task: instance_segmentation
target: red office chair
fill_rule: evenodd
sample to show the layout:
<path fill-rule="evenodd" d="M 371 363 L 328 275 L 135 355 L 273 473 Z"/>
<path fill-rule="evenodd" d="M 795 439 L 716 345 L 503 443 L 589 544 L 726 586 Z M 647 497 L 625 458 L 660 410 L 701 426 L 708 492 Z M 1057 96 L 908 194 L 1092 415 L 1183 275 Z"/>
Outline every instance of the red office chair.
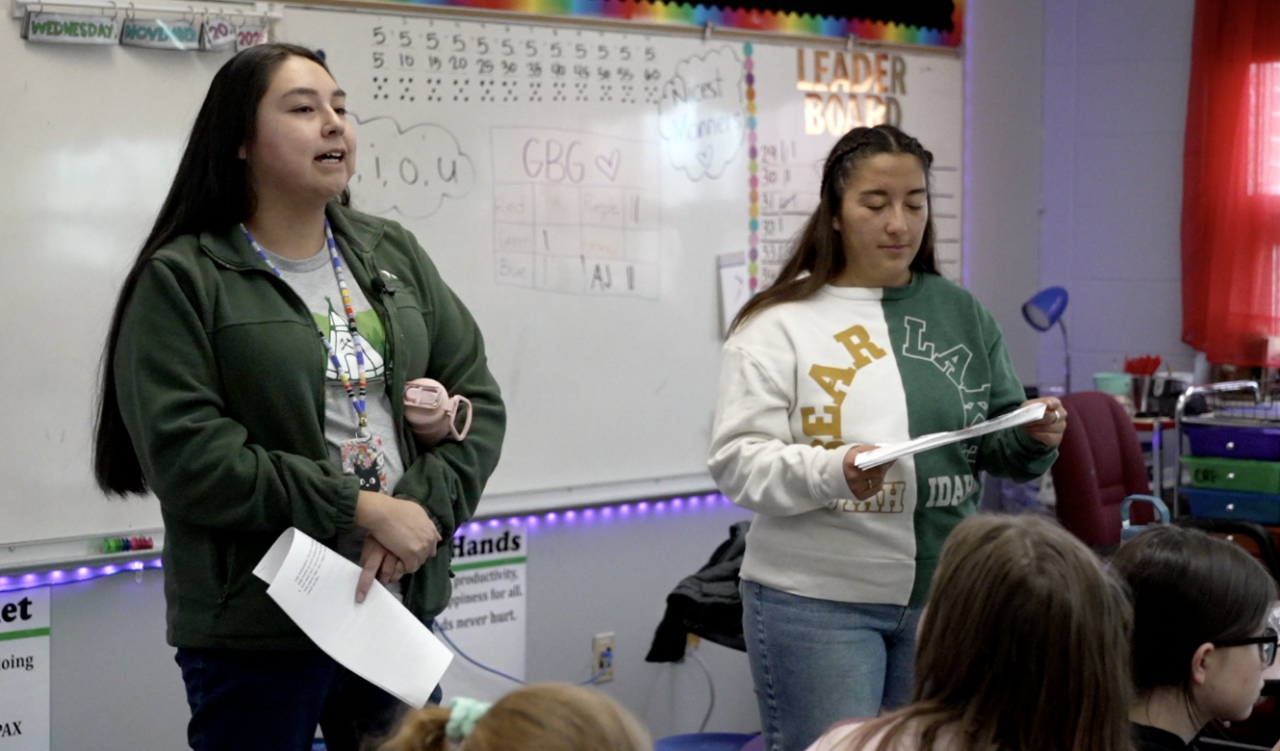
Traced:
<path fill-rule="evenodd" d="M 1068 423 L 1059 450 L 1059 457 L 1051 469 L 1056 495 L 1056 513 L 1063 526 L 1094 549 L 1113 549 L 1121 543 L 1121 505 L 1127 496 L 1150 493 L 1150 486 L 1141 445 L 1128 414 L 1114 397 L 1100 392 L 1078 392 L 1064 395 L 1061 400 L 1068 414 Z M 1149 523 L 1154 517 L 1148 504 L 1134 504 L 1131 521 L 1135 524 Z"/>

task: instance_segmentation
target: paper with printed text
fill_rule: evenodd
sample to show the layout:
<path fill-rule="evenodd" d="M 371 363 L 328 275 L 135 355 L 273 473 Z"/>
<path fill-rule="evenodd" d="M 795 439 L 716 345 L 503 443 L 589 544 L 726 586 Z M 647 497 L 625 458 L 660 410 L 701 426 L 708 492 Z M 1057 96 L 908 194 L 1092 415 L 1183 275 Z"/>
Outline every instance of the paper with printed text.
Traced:
<path fill-rule="evenodd" d="M 875 449 L 858 454 L 854 459 L 856 468 L 867 469 L 887 463 L 900 457 L 921 452 L 941 446 L 972 438 L 1007 428 L 1014 427 L 1035 421 L 1043 417 L 1046 407 L 1045 402 L 1036 402 L 994 419 L 981 422 L 968 428 L 952 431 L 929 434 L 908 441 L 881 445 Z"/>
<path fill-rule="evenodd" d="M 375 581 L 362 604 L 354 600 L 361 568 L 294 527 L 286 530 L 254 569 L 254 574 L 269 584 L 267 592 L 304 633 L 338 663 L 414 707 L 423 707 L 453 658 L 452 653 L 380 583 Z"/>

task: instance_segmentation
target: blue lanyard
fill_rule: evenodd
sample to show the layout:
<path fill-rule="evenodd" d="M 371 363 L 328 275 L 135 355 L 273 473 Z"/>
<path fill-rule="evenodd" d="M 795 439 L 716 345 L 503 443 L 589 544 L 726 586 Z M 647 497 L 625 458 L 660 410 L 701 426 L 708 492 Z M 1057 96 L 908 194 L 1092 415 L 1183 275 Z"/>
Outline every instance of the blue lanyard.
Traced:
<path fill-rule="evenodd" d="M 325 223 L 326 242 L 335 276 L 337 280 L 355 349 L 358 380 L 358 395 L 351 383 L 325 332 L 317 326 L 318 334 L 343 385 L 358 417 L 359 427 L 362 432 L 367 429 L 367 408 L 366 404 L 367 382 L 364 366 L 364 342 L 357 328 L 354 310 L 346 282 L 341 258 L 327 217 Z M 283 278 L 281 272 L 271 260 L 266 249 L 257 241 L 242 222 L 240 228 L 249 243 L 277 277 Z"/>

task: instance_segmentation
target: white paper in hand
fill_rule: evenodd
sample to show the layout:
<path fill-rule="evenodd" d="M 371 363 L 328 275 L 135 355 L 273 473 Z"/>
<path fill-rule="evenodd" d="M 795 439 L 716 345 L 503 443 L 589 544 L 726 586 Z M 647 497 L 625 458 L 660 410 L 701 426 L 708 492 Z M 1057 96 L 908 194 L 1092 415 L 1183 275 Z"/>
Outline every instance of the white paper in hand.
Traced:
<path fill-rule="evenodd" d="M 454 655 L 380 583 L 375 581 L 363 603 L 354 602 L 360 567 L 293 527 L 284 532 L 254 569 L 254 574 L 269 584 L 267 592 L 304 633 L 332 658 L 353 672 L 414 707 L 423 708 Z"/>
<path fill-rule="evenodd" d="M 856 468 L 867 469 L 887 463 L 901 457 L 1008 428 L 1032 422 L 1043 417 L 1046 407 L 1045 402 L 1035 402 L 994 419 L 978 423 L 970 427 L 959 430 L 929 434 L 908 441 L 881 445 L 875 449 L 858 454 L 854 460 Z"/>

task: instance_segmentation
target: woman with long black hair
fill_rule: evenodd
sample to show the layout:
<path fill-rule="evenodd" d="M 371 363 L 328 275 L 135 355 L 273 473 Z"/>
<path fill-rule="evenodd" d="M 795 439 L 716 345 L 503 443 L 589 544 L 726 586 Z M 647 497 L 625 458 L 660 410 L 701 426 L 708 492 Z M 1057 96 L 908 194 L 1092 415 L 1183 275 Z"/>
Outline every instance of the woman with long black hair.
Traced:
<path fill-rule="evenodd" d="M 361 562 L 363 572 L 355 598 L 362 599 L 375 577 L 402 595 L 405 606 L 425 622 L 445 608 L 449 594 L 450 537 L 469 518 L 498 459 L 506 416 L 477 325 L 410 232 L 396 223 L 349 209 L 346 187 L 355 167 L 356 138 L 346 118 L 345 96 L 317 55 L 301 46 L 270 44 L 240 52 L 217 72 L 199 113 L 167 199 L 121 291 L 105 348 L 95 449 L 95 478 L 106 493 L 156 493 L 166 528 L 164 558 L 169 642 L 176 648 L 192 712 L 188 738 L 195 749 L 309 749 L 318 722 L 330 749 L 356 749 L 362 737 L 386 732 L 398 717 L 395 699 L 344 670 L 317 648 L 272 601 L 251 570 L 282 531 L 292 526 Z M 417 377 L 431 377 L 472 401 L 472 429 L 466 440 L 419 451 L 402 416 L 404 382 Z"/>

